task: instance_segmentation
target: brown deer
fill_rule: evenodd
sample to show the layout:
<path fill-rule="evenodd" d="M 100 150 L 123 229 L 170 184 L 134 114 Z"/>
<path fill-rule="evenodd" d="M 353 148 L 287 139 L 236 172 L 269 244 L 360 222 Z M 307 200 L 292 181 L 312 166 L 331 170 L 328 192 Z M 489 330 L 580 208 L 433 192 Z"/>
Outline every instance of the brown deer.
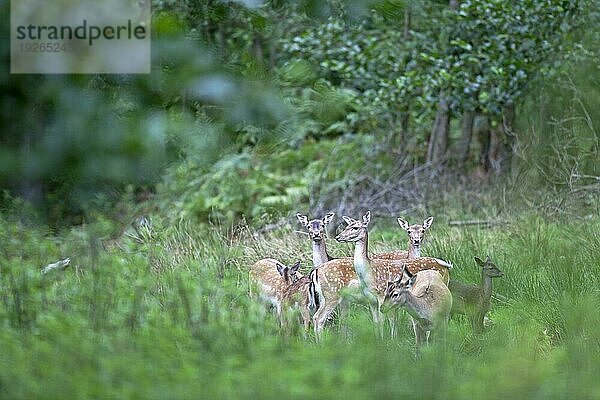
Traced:
<path fill-rule="evenodd" d="M 332 257 L 328 254 L 325 241 L 327 225 L 331 223 L 335 214 L 331 212 L 322 219 L 317 218 L 309 220 L 307 216 L 299 213 L 296 214 L 298 220 L 301 225 L 307 228 L 308 234 L 312 242 L 312 246 L 313 252 L 312 256 L 313 260 L 313 268 L 316 268 L 327 262 L 337 258 Z M 388 252 L 377 253 L 372 257 L 382 259 L 404 259 L 410 256 L 412 246 L 412 237 L 409 243 L 409 251 L 399 250 Z M 429 225 L 423 229 L 423 233 L 432 224 L 429 221 Z M 420 227 L 420 225 L 414 225 L 410 227 Z M 423 240 L 423 234 L 421 236 L 418 240 Z M 432 220 L 431 216 L 429 219 Z"/>
<path fill-rule="evenodd" d="M 369 300 L 371 310 L 374 320 L 380 327 L 380 334 L 382 330 L 380 307 L 383 302 L 387 282 L 400 276 L 404 267 L 415 273 L 420 270 L 433 268 L 441 270 L 448 276 L 447 269 L 453 266 L 439 259 L 425 257 L 414 260 L 396 260 L 369 258 L 367 249 L 368 243 L 368 237 L 367 228 L 370 221 L 370 211 L 363 216 L 362 222 L 348 217 L 343 217 L 348 225 L 336 238 L 340 242 L 355 242 L 355 250 L 354 257 L 351 261 L 346 259 L 332 260 L 311 272 L 311 278 L 320 301 L 320 305 L 313 318 L 315 333 L 319 334 L 325 321 L 329 315 L 342 300 L 342 292 L 345 288 L 351 291 L 361 288 L 365 297 Z"/>
<path fill-rule="evenodd" d="M 401 218 L 398 218 L 397 221 L 401 228 L 405 230 L 409 237 L 409 247 L 406 258 L 411 259 L 415 259 L 421 257 L 420 249 L 425 235 L 426 230 L 430 228 L 433 221 L 433 217 L 431 216 L 424 220 L 423 225 L 415 224 L 410 226 L 408 222 Z"/>
<path fill-rule="evenodd" d="M 314 305 L 310 306 L 310 300 L 309 293 L 311 282 L 309 276 L 304 276 L 287 287 L 284 291 L 282 297 L 282 308 L 284 313 L 288 313 L 291 310 L 297 309 L 300 314 L 305 332 L 309 330 L 311 317 L 310 309 L 315 307 Z"/>
<path fill-rule="evenodd" d="M 315 268 L 333 259 L 327 252 L 325 241 L 326 233 L 326 226 L 332 221 L 335 214 L 333 213 L 329 213 L 322 219 L 314 218 L 316 219 L 309 220 L 307 216 L 299 213 L 296 216 L 301 225 L 307 228 L 309 236 L 312 242 L 312 246 L 313 252 L 312 256 L 313 262 L 313 267 Z"/>
<path fill-rule="evenodd" d="M 485 261 L 477 257 L 473 258 L 482 269 L 480 285 L 462 283 L 454 280 L 450 280 L 448 287 L 452 293 L 454 299 L 454 303 L 452 309 L 452 314 L 464 314 L 470 317 L 473 330 L 476 334 L 482 332 L 484 328 L 484 320 L 491 307 L 492 285 L 492 279 L 498 277 L 502 277 L 503 273 L 491 260 L 488 255 Z"/>
<path fill-rule="evenodd" d="M 296 215 L 299 223 L 307 229 L 309 237 L 312 243 L 312 248 L 313 270 L 310 275 L 314 283 L 310 284 L 307 302 L 315 306 L 318 303 L 323 303 L 323 308 L 322 313 L 326 316 L 326 320 L 334 309 L 341 303 L 342 297 L 337 295 L 343 289 L 350 285 L 358 288 L 351 257 L 339 258 L 332 258 L 327 251 L 325 239 L 326 237 L 326 228 L 333 220 L 335 214 L 332 212 L 325 215 L 323 219 L 316 218 L 309 220 L 308 216 L 297 213 Z M 411 244 L 409 244 L 409 252 L 400 250 L 375 254 L 374 257 L 384 259 L 406 259 L 410 253 Z M 324 299 L 320 299 L 315 285 L 318 281 L 322 281 L 325 286 L 325 292 L 336 294 L 328 301 L 323 302 Z M 334 263 L 330 263 L 325 266 L 322 265 L 332 260 L 345 260 Z M 340 313 L 344 314 L 347 312 L 345 305 Z"/>
<path fill-rule="evenodd" d="M 437 271 L 431 269 L 418 272 L 413 275 L 408 270 L 404 270 L 402 276 L 396 280 L 388 282 L 383 303 L 382 310 L 386 312 L 395 307 L 405 307 L 411 317 L 415 338 L 416 345 L 420 346 L 423 342 L 423 338 L 428 344 L 431 332 L 445 332 L 452 306 L 452 294 Z"/>
<path fill-rule="evenodd" d="M 289 286 L 296 282 L 302 277 L 298 272 L 300 265 L 299 261 L 295 263 L 292 267 L 285 266 L 275 259 L 262 259 L 251 266 L 249 270 L 250 284 L 250 296 L 257 297 L 268 304 L 272 304 L 281 323 L 283 326 L 282 302 L 285 291 Z M 253 289 L 257 289 L 256 294 Z"/>

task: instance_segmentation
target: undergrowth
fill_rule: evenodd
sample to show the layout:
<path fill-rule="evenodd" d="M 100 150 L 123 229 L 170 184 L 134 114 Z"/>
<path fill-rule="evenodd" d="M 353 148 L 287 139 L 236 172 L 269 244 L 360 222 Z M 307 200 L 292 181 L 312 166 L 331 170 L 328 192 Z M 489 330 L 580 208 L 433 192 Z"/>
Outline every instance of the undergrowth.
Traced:
<path fill-rule="evenodd" d="M 247 266 L 260 258 L 273 257 L 290 264 L 299 259 L 305 274 L 311 269 L 310 240 L 296 232 L 297 225 L 285 225 L 270 234 L 244 227 L 226 228 L 185 223 L 163 227 L 158 221 L 144 238 L 122 237 L 118 246 L 104 250 L 90 233 L 94 227 L 76 228 L 52 236 L 42 228 L 31 228 L 5 218 L 1 220 L 0 287 L 0 398 L 198 398 L 241 398 L 320 397 L 353 398 L 414 396 L 432 398 L 600 398 L 595 368 L 600 360 L 600 271 L 600 218 L 585 221 L 549 221 L 534 213 L 512 216 L 505 225 L 490 227 L 449 227 L 444 221 L 435 220 L 423 252 L 453 262 L 452 279 L 476 283 L 481 275 L 472 257 L 490 255 L 506 275 L 493 283 L 501 301 L 495 301 L 489 316 L 491 322 L 484 334 L 475 337 L 466 318 L 452 318 L 446 344 L 425 348 L 417 359 L 407 316 L 403 316 L 398 339 L 378 339 L 366 308 L 355 304 L 348 321 L 335 321 L 327 328 L 323 341 L 317 344 L 311 332 L 305 337 L 299 326 L 281 333 L 274 317 L 248 298 Z M 380 218 L 370 234 L 371 251 L 406 247 L 406 235 L 388 219 Z M 42 276 L 41 266 L 71 256 L 71 267 Z M 331 254 L 350 256 L 352 249 L 328 239 Z"/>

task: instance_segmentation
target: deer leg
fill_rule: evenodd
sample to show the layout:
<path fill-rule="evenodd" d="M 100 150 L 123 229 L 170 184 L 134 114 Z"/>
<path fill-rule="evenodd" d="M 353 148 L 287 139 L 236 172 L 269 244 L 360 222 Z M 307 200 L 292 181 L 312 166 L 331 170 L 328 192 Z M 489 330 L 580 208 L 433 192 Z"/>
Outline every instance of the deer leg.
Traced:
<path fill-rule="evenodd" d="M 485 315 L 485 312 L 477 311 L 473 316 L 472 323 L 473 327 L 473 331 L 476 333 L 482 333 L 484 329 L 484 325 L 483 323 Z"/>
<path fill-rule="evenodd" d="M 308 308 L 308 306 L 300 306 L 300 312 L 304 328 L 305 333 L 309 331 L 310 327 L 310 321 L 311 317 L 310 316 L 310 312 Z"/>
<path fill-rule="evenodd" d="M 333 300 L 327 300 L 323 302 L 313 317 L 314 327 L 315 333 L 318 339 L 320 337 L 320 333 L 322 332 L 323 326 L 329 316 L 333 311 L 339 302 L 339 299 Z"/>
<path fill-rule="evenodd" d="M 284 319 L 285 317 L 283 312 L 281 303 L 280 302 L 276 302 L 275 304 L 276 314 L 278 318 L 280 325 L 280 327 L 283 329 L 285 327 L 285 323 Z"/>
<path fill-rule="evenodd" d="M 382 321 L 383 323 L 382 313 L 381 313 L 379 304 L 376 305 L 371 303 L 369 305 L 372 314 L 373 320 L 376 325 L 379 332 L 380 339 L 384 337 L 384 327 Z"/>
<path fill-rule="evenodd" d="M 339 304 L 339 309 L 338 307 L 339 313 L 338 312 L 339 319 L 340 329 L 343 333 L 345 337 L 349 337 L 348 323 L 349 309 L 350 305 L 348 300 L 346 299 L 342 299 Z"/>
<path fill-rule="evenodd" d="M 435 340 L 441 341 L 444 349 L 446 349 L 447 340 L 448 318 L 444 319 L 444 321 L 443 319 L 435 329 L 436 338 L 439 338 Z"/>
<path fill-rule="evenodd" d="M 421 346 L 423 339 L 424 334 L 425 332 L 415 319 L 411 316 L 411 320 L 413 325 L 413 329 L 415 336 L 415 343 L 417 347 L 417 348 Z"/>
<path fill-rule="evenodd" d="M 397 335 L 397 324 L 398 314 L 396 310 L 391 310 L 388 314 L 388 319 L 390 324 L 391 336 L 394 339 Z"/>

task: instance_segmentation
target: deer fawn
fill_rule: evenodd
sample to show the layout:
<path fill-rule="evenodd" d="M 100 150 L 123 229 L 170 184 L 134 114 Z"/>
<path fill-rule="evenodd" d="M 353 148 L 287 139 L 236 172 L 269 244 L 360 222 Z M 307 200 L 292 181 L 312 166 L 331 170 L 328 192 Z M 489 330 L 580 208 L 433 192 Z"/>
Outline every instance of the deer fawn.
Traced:
<path fill-rule="evenodd" d="M 382 333 L 381 316 L 381 306 L 383 302 L 388 281 L 394 280 L 402 274 L 404 268 L 414 273 L 422 270 L 433 269 L 441 271 L 445 274 L 447 283 L 448 270 L 452 265 L 436 258 L 424 257 L 412 260 L 394 260 L 370 258 L 368 254 L 368 227 L 370 220 L 370 210 L 359 221 L 345 216 L 344 219 L 348 225 L 336 238 L 339 242 L 355 242 L 353 264 L 357 278 L 363 293 L 369 301 L 372 314 L 375 322 L 380 325 L 380 333 Z M 345 280 L 348 274 L 345 270 Z M 317 322 L 315 313 L 315 326 Z"/>
<path fill-rule="evenodd" d="M 423 342 L 423 336 L 428 344 L 430 332 L 445 332 L 452 306 L 452 295 L 439 273 L 434 270 L 421 271 L 413 275 L 406 269 L 398 280 L 388 282 L 384 299 L 383 310 L 387 311 L 395 307 L 402 306 L 406 308 L 411 317 L 415 338 L 416 345 L 420 346 Z"/>
<path fill-rule="evenodd" d="M 287 287 L 284 291 L 282 297 L 282 306 L 283 310 L 297 309 L 299 310 L 305 332 L 309 330 L 311 317 L 310 312 L 311 307 L 315 309 L 315 305 L 310 305 L 309 289 L 310 291 L 311 281 L 308 276 L 304 276 Z"/>
<path fill-rule="evenodd" d="M 481 281 L 479 285 L 471 284 L 466 284 L 452 280 L 449 282 L 448 286 L 454 297 L 454 304 L 452 309 L 452 313 L 459 314 L 465 314 L 470 316 L 473 330 L 476 334 L 482 332 L 484 327 L 484 319 L 491 306 L 492 284 L 492 278 L 502 277 L 503 273 L 491 260 L 488 255 L 485 261 L 477 257 L 473 258 L 482 269 Z"/>
<path fill-rule="evenodd" d="M 282 302 L 285 291 L 288 287 L 296 282 L 302 277 L 298 272 L 300 265 L 299 261 L 295 263 L 292 267 L 285 266 L 275 259 L 263 259 L 252 265 L 249 272 L 251 285 L 250 296 L 255 296 L 269 304 L 273 305 L 281 324 L 283 325 Z M 255 295 L 252 289 L 255 286 L 259 292 Z"/>

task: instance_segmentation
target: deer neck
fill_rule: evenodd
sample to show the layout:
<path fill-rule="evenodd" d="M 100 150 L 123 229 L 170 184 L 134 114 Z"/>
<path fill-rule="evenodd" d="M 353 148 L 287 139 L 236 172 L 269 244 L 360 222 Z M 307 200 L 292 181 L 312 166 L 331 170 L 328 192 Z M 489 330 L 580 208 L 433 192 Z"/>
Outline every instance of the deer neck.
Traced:
<path fill-rule="evenodd" d="M 366 287 L 370 287 L 373 280 L 373 276 L 371 264 L 371 261 L 368 256 L 368 237 L 366 234 L 365 237 L 355 242 L 354 262 L 354 266 L 358 277 L 362 285 Z"/>
<path fill-rule="evenodd" d="M 418 320 L 428 319 L 427 306 L 426 302 L 422 299 L 415 296 L 412 293 L 408 292 L 404 294 L 406 295 L 404 305 L 410 315 L 414 318 Z"/>
<path fill-rule="evenodd" d="M 490 298 L 492 293 L 492 279 L 489 275 L 488 277 L 482 270 L 482 283 L 481 281 L 482 294 L 484 298 Z"/>
<path fill-rule="evenodd" d="M 408 259 L 415 259 L 421 257 L 420 248 L 420 246 L 414 246 L 410 241 L 408 252 Z"/>
<path fill-rule="evenodd" d="M 320 241 L 312 241 L 313 257 L 313 267 L 317 267 L 325 263 L 331 259 L 326 250 L 325 239 Z"/>

